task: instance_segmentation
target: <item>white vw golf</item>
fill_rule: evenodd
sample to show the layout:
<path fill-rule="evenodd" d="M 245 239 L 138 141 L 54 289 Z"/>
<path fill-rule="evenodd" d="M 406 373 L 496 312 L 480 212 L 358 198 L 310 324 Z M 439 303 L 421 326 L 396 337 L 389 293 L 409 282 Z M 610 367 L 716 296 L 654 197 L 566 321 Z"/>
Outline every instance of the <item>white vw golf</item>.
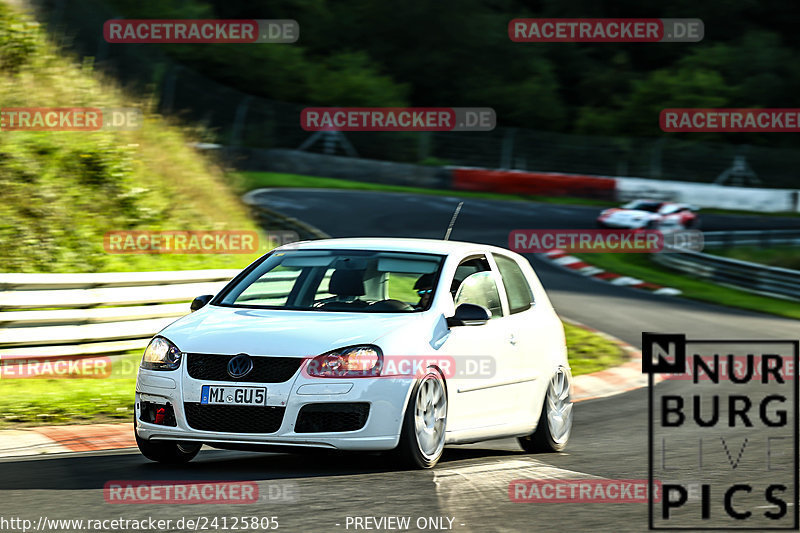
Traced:
<path fill-rule="evenodd" d="M 152 461 L 185 462 L 196 456 L 203 444 L 224 449 L 265 450 L 310 447 L 347 450 L 391 450 L 412 466 L 427 468 L 436 465 L 446 444 L 468 443 L 504 437 L 517 437 L 525 451 L 560 451 L 566 445 L 572 426 L 571 376 L 562 325 L 529 263 L 521 256 L 499 247 L 437 240 L 363 238 L 308 241 L 279 247 L 247 267 L 215 296 L 200 296 L 191 304 L 194 312 L 172 323 L 153 338 L 144 354 L 136 383 L 135 432 L 140 451 Z"/>

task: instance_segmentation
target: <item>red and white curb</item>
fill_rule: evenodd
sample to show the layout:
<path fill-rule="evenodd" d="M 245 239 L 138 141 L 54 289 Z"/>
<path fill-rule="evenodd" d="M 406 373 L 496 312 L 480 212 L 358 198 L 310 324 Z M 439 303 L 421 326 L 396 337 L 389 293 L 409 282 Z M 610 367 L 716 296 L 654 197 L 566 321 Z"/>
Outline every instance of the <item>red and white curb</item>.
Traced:
<path fill-rule="evenodd" d="M 674 288 L 666 287 L 635 278 L 606 271 L 590 264 L 559 249 L 555 249 L 549 251 L 544 254 L 552 263 L 574 271 L 582 275 L 620 286 L 628 286 L 636 288 L 648 290 L 655 294 L 668 295 L 680 295 L 681 291 Z"/>
<path fill-rule="evenodd" d="M 72 452 L 86 452 L 135 447 L 132 423 L 112 423 L 110 424 L 96 424 L 34 427 L 30 428 L 0 431 L 0 457 L 15 457 Z"/>

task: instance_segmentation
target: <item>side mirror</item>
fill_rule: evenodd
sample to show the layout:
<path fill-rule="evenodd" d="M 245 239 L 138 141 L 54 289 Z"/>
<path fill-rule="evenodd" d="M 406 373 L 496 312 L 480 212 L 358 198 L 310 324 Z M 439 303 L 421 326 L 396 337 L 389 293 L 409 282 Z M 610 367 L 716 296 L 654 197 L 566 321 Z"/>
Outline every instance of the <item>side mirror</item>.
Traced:
<path fill-rule="evenodd" d="M 446 319 L 448 327 L 461 326 L 473 326 L 485 324 L 491 317 L 489 310 L 482 306 L 468 303 L 461 303 L 455 310 L 454 316 Z"/>
<path fill-rule="evenodd" d="M 192 312 L 200 309 L 206 305 L 214 296 L 212 295 L 203 295 L 195 298 L 192 302 L 190 308 Z"/>

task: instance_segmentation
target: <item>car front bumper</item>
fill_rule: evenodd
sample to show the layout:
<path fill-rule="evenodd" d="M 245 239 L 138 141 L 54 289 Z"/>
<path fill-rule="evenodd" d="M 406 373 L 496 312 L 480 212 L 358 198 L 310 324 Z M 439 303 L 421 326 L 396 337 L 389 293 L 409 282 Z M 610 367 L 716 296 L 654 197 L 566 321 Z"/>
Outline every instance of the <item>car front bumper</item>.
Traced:
<path fill-rule="evenodd" d="M 228 381 L 197 380 L 189 376 L 184 364 L 176 371 L 156 371 L 140 369 L 137 377 L 135 410 L 137 435 L 142 439 L 193 441 L 212 444 L 294 446 L 328 448 L 347 450 L 386 450 L 395 448 L 398 444 L 405 408 L 413 383 L 411 378 L 312 378 L 298 370 L 292 378 L 283 383 L 235 383 Z M 284 409 L 277 431 L 266 433 L 220 431 L 209 428 L 202 430 L 190 426 L 185 403 L 191 403 L 196 411 L 211 406 L 199 405 L 202 385 L 254 387 L 266 387 L 267 408 Z M 296 427 L 300 409 L 309 404 L 369 404 L 369 410 L 363 427 L 352 431 L 328 431 L 298 432 Z M 173 425 L 157 424 L 143 420 L 143 407 L 171 405 L 174 415 Z"/>

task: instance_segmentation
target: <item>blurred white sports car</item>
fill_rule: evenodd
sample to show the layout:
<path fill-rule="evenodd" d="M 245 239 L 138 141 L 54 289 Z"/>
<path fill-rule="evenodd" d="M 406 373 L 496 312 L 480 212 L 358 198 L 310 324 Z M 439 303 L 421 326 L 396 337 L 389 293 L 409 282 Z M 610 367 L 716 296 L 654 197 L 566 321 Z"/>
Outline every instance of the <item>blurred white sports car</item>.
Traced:
<path fill-rule="evenodd" d="M 334 239 L 289 244 L 272 251 L 242 271 L 217 296 L 199 296 L 192 305 L 193 313 L 174 322 L 155 337 L 145 351 L 136 384 L 135 429 L 137 443 L 144 456 L 163 463 L 191 461 L 204 443 L 217 448 L 256 449 L 303 447 L 356 450 L 392 450 L 412 466 L 427 468 L 436 465 L 446 444 L 467 443 L 503 437 L 517 437 L 525 451 L 558 451 L 566 446 L 572 426 L 571 376 L 562 326 L 532 268 L 523 257 L 504 249 L 476 244 L 410 239 Z"/>
<path fill-rule="evenodd" d="M 614 208 L 603 210 L 597 220 L 598 226 L 605 228 L 638 229 L 683 229 L 696 228 L 698 224 L 697 207 L 687 204 L 654 200 L 635 200 L 623 205 L 619 208 Z"/>

